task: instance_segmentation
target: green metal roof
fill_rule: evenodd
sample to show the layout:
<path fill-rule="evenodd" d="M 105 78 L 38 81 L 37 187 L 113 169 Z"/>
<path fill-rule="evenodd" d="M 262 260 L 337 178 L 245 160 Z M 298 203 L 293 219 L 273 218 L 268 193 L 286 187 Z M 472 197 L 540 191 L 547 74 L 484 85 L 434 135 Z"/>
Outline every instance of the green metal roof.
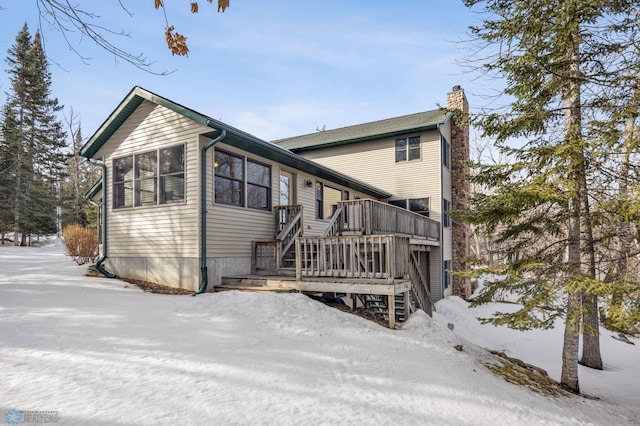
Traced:
<path fill-rule="evenodd" d="M 322 148 L 396 136 L 416 132 L 434 129 L 440 124 L 444 123 L 453 114 L 443 109 L 428 111 L 351 126 L 330 130 L 321 131 L 300 136 L 272 141 L 276 144 L 296 152 L 318 149 Z"/>
<path fill-rule="evenodd" d="M 92 158 L 130 116 L 144 100 L 158 104 L 212 129 L 202 134 L 212 139 L 224 130 L 228 133 L 222 142 L 235 147 L 288 166 L 358 191 L 377 198 L 388 198 L 392 195 L 385 191 L 360 181 L 304 158 L 282 147 L 258 138 L 250 134 L 176 103 L 146 90 L 136 85 L 131 91 L 79 151 L 80 155 L 87 158 Z"/>

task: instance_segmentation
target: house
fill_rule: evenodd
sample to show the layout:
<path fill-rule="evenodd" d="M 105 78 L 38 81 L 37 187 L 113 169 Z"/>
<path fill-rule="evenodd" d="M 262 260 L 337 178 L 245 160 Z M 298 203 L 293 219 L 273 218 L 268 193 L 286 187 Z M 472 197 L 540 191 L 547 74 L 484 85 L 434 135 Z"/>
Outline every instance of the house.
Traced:
<path fill-rule="evenodd" d="M 461 261 L 469 256 L 470 232 L 468 226 L 454 220 L 447 215 L 447 211 L 467 208 L 469 197 L 468 168 L 465 163 L 469 158 L 469 148 L 468 103 L 463 89 L 456 85 L 448 95 L 446 108 L 439 109 L 377 121 L 278 140 L 275 143 L 313 161 L 373 185 L 392 194 L 388 202 L 434 219 L 442 225 L 441 243 L 437 250 L 430 250 L 430 267 L 437 272 L 431 274 L 432 296 L 437 300 L 445 294 L 451 293 L 467 297 L 472 293 L 469 280 L 451 276 L 450 271 L 463 271 L 466 265 Z"/>
<path fill-rule="evenodd" d="M 106 275 L 142 280 L 202 292 L 212 289 L 254 287 L 269 290 L 349 294 L 352 301 L 384 311 L 391 326 L 417 306 L 431 312 L 432 293 L 441 298 L 440 267 L 434 269 L 430 254 L 441 252 L 440 221 L 386 202 L 404 197 L 373 183 L 308 158 L 276 144 L 268 142 L 139 87 L 134 87 L 82 148 L 79 153 L 104 170 L 101 184 L 94 187 L 92 197 L 102 190 L 102 253 L 95 266 Z"/>

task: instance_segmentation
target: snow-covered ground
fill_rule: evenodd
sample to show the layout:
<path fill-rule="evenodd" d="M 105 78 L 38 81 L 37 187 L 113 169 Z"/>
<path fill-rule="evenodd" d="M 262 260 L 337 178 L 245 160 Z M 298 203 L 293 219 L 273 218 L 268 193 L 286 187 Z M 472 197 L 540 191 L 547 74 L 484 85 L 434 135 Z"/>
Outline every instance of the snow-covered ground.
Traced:
<path fill-rule="evenodd" d="M 64 253 L 58 240 L 39 248 L 0 246 L 0 424 L 14 411 L 55 411 L 60 424 L 97 425 L 224 425 L 246 424 L 461 425 L 615 425 L 640 423 L 640 346 L 627 345 L 605 334 L 601 340 L 605 371 L 579 370 L 583 392 L 602 399 L 596 400 L 579 397 L 546 397 L 507 382 L 484 367 L 491 357 L 482 347 L 497 349 L 546 369 L 553 378 L 559 377 L 561 332 L 519 332 L 479 324 L 474 317 L 488 314 L 496 305 L 470 311 L 462 300 L 453 297 L 439 302 L 433 320 L 419 311 L 401 330 L 392 331 L 362 318 L 330 308 L 299 294 L 208 293 L 197 297 L 150 294 L 118 280 L 84 277 L 85 267 L 78 267 Z M 462 343 L 463 352 L 453 348 Z M 456 325 L 452 332 L 446 324 Z"/>

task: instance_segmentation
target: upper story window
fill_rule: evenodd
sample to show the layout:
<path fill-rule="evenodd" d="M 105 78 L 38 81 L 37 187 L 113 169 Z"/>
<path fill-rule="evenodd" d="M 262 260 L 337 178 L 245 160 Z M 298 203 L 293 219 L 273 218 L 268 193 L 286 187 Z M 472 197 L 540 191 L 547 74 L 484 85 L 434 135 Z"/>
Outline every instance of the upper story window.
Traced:
<path fill-rule="evenodd" d="M 413 136 L 409 137 L 399 138 L 395 140 L 395 162 L 409 161 L 413 160 L 420 159 L 420 136 Z"/>
<path fill-rule="evenodd" d="M 451 202 L 448 200 L 443 198 L 442 215 L 442 225 L 445 229 L 451 226 L 451 219 L 448 214 L 448 213 L 451 209 Z"/>
<path fill-rule="evenodd" d="M 411 199 L 390 200 L 389 204 L 397 206 L 428 217 L 430 213 L 430 198 L 415 198 Z"/>
<path fill-rule="evenodd" d="M 447 140 L 447 139 L 443 137 L 441 138 L 442 146 L 442 162 L 445 167 L 450 168 L 451 166 L 451 145 Z"/>
<path fill-rule="evenodd" d="M 217 203 L 262 210 L 271 210 L 271 167 L 239 155 L 215 149 L 214 173 L 215 177 L 215 202 Z"/>
<path fill-rule="evenodd" d="M 175 146 L 119 158 L 113 160 L 113 208 L 119 208 L 153 205 L 184 201 L 185 190 L 184 185 L 184 145 Z"/>

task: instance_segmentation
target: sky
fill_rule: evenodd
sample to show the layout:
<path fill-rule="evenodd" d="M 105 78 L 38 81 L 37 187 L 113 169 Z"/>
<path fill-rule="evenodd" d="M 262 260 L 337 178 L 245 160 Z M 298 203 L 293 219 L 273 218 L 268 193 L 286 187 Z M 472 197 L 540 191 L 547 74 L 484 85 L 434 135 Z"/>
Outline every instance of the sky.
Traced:
<path fill-rule="evenodd" d="M 330 129 L 434 109 L 446 103 L 446 94 L 457 84 L 464 88 L 472 109 L 479 104 L 483 89 L 479 80 L 462 65 L 469 53 L 467 26 L 478 23 L 478 14 L 465 8 L 460 0 L 433 1 L 327 0 L 320 1 L 272 0 L 251 1 L 233 0 L 225 13 L 217 13 L 215 4 L 200 1 L 200 14 L 192 15 L 187 0 L 167 0 L 166 20 L 163 13 L 154 9 L 152 1 L 121 0 L 127 11 L 115 0 L 79 0 L 72 2 L 82 9 L 99 15 L 95 22 L 109 29 L 128 32 L 130 37 L 113 37 L 113 43 L 136 54 L 141 53 L 154 63 L 153 72 L 171 72 L 163 77 L 140 70 L 95 46 L 90 40 L 68 33 L 71 46 L 90 60 L 84 60 L 71 50 L 64 38 L 38 14 L 38 0 L 0 0 L 0 51 L 5 56 L 26 21 L 32 34 L 40 28 L 44 37 L 53 82 L 52 93 L 64 106 L 68 117 L 71 111 L 79 115 L 85 138 L 93 134 L 131 89 L 137 85 L 266 140 L 270 140 L 310 133 L 322 128 Z M 190 49 L 188 57 L 171 56 L 164 39 L 166 22 L 187 36 Z M 4 62 L 0 79 L 0 99 L 3 103 L 10 84 Z"/>
<path fill-rule="evenodd" d="M 579 366 L 580 388 L 589 398 L 574 395 L 545 396 L 493 374 L 487 366 L 501 366 L 501 360 L 486 349 L 500 351 L 546 370 L 551 378 L 559 380 L 563 325 L 547 331 L 517 331 L 478 322 L 475 317 L 517 308 L 514 304 L 494 303 L 470 310 L 466 301 L 454 296 L 438 301 L 433 318 L 418 310 L 399 330 L 391 330 L 376 323 L 325 305 L 296 292 L 272 294 L 231 291 L 203 294 L 196 297 L 147 293 L 121 280 L 85 276 L 88 266 L 78 266 L 65 254 L 61 241 L 53 239 L 38 247 L 0 246 L 0 423 L 7 424 L 21 417 L 26 425 L 36 412 L 53 416 L 60 425 L 122 426 L 127 425 L 431 425 L 446 426 L 637 425 L 640 414 L 640 345 L 631 345 L 612 338 L 612 333 L 602 330 L 603 372 Z"/>

